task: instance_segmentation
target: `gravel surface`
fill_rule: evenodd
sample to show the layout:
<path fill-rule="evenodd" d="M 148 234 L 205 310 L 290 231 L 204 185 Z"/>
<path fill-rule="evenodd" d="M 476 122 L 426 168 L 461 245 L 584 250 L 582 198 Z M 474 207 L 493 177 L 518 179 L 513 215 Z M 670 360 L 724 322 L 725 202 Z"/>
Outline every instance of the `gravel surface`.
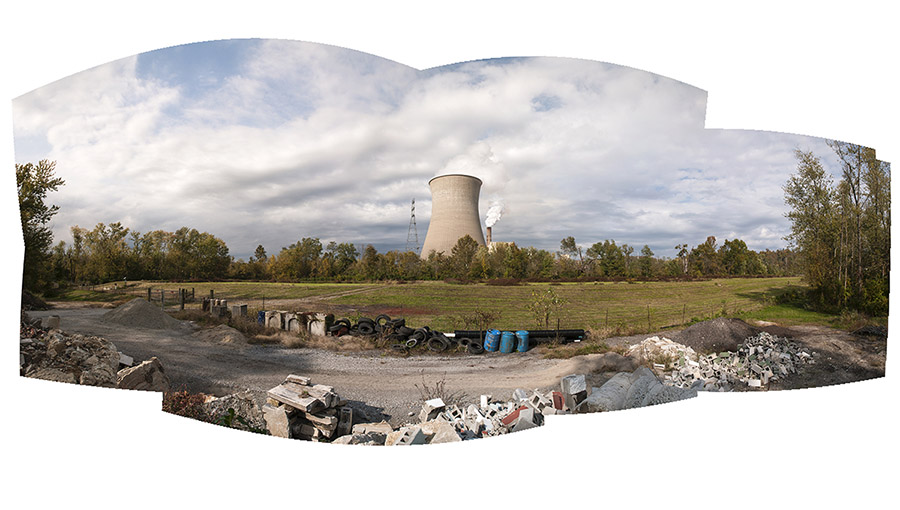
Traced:
<path fill-rule="evenodd" d="M 548 390 L 558 388 L 560 377 L 574 373 L 584 373 L 596 385 L 623 366 L 622 356 L 612 353 L 581 356 L 567 360 L 544 359 L 535 351 L 511 354 L 487 353 L 480 355 L 432 355 L 400 357 L 380 352 L 340 353 L 318 349 L 291 348 L 269 345 L 246 345 L 212 342 L 198 338 L 196 326 L 185 325 L 175 329 L 154 329 L 125 326 L 101 319 L 106 310 L 91 308 L 57 308 L 50 311 L 29 312 L 32 317 L 60 316 L 61 330 L 101 336 L 113 342 L 119 351 L 131 356 L 138 362 L 157 356 L 163 365 L 174 389 L 223 395 L 242 390 L 267 390 L 279 384 L 290 373 L 312 377 L 313 382 L 334 386 L 336 392 L 374 420 L 385 418 L 395 425 L 408 421 L 410 412 L 418 413 L 426 393 L 442 381 L 445 396 L 455 396 L 458 401 L 469 403 L 476 402 L 482 393 L 506 400 L 516 388 Z"/>

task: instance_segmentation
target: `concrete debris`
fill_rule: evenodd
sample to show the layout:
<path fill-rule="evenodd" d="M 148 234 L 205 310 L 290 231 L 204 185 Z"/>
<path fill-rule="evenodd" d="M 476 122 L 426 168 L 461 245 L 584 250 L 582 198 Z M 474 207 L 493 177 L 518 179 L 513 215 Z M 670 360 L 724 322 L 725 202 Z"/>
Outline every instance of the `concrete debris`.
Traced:
<path fill-rule="evenodd" d="M 86 385 L 106 387 L 116 387 L 117 376 L 121 357 L 114 344 L 101 337 L 70 334 L 57 330 L 45 331 L 33 328 L 29 332 L 34 336 L 30 338 L 20 338 L 20 375 L 35 378 Z"/>
<path fill-rule="evenodd" d="M 117 388 L 124 389 L 165 392 L 169 391 L 170 382 L 164 370 L 162 365 L 156 357 L 152 358 L 134 367 L 127 368 L 120 370 L 117 374 Z"/>
<path fill-rule="evenodd" d="M 426 401 L 423 405 L 418 417 L 420 422 L 425 422 L 433 419 L 446 408 L 443 399 L 437 398 Z"/>
<path fill-rule="evenodd" d="M 233 411 L 234 416 L 230 420 L 230 427 L 238 429 L 252 431 L 261 431 L 267 429 L 267 423 L 260 402 L 265 401 L 265 394 L 260 391 L 252 391 L 248 390 L 220 397 L 211 397 L 204 405 L 208 414 L 213 420 L 218 422 L 229 415 L 229 410 Z"/>
<path fill-rule="evenodd" d="M 272 435 L 315 441 L 323 441 L 335 438 L 340 424 L 343 431 L 352 430 L 352 411 L 345 411 L 346 407 L 335 392 L 333 387 L 320 384 L 311 385 L 310 378 L 291 374 L 281 384 L 267 391 L 268 400 L 263 409 L 266 426 Z M 341 416 L 346 421 L 341 425 Z M 346 422 L 349 415 L 350 422 Z"/>
<path fill-rule="evenodd" d="M 578 405 L 586 399 L 588 395 L 588 388 L 584 374 L 573 374 L 563 377 L 560 382 L 565 409 L 574 410 Z"/>
<path fill-rule="evenodd" d="M 744 385 L 754 388 L 763 388 L 770 382 L 797 372 L 799 366 L 814 363 L 813 355 L 800 345 L 785 338 L 777 337 L 766 332 L 762 332 L 746 339 L 736 352 L 725 351 L 708 355 L 700 355 L 692 359 L 685 357 L 675 361 L 671 372 L 665 375 L 664 384 L 680 388 L 692 388 L 702 391 L 732 391 L 736 385 Z"/>
<path fill-rule="evenodd" d="M 334 444 L 368 445 L 384 445 L 386 440 L 386 435 L 378 432 L 369 432 L 369 433 L 346 435 L 337 438 L 331 443 Z"/>
<path fill-rule="evenodd" d="M 594 388 L 590 396 L 575 408 L 575 413 L 604 412 L 642 407 L 677 401 L 697 396 L 697 390 L 678 388 L 664 385 L 654 373 L 645 367 L 641 367 L 631 373 L 625 372 L 617 373 L 599 388 Z"/>
<path fill-rule="evenodd" d="M 425 444 L 426 442 L 426 436 L 420 426 L 406 426 L 394 431 L 387 435 L 385 442 L 385 446 Z"/>

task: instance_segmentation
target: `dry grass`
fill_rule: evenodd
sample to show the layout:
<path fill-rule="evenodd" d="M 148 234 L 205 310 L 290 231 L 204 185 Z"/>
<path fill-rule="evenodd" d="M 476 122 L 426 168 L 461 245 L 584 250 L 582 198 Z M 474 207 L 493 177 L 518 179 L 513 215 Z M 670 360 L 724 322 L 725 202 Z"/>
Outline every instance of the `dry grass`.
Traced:
<path fill-rule="evenodd" d="M 465 393 L 458 391 L 450 391 L 446 385 L 446 373 L 441 376 L 441 379 L 430 385 L 426 380 L 424 370 L 421 373 L 422 381 L 422 385 L 413 384 L 419 391 L 423 401 L 439 398 L 447 405 L 455 404 L 459 405 L 469 400 Z"/>

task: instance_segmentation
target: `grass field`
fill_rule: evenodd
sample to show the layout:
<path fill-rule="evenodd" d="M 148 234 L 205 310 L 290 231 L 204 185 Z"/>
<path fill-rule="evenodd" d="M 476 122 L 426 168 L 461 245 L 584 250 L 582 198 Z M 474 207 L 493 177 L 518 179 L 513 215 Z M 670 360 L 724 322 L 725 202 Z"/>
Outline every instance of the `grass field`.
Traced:
<path fill-rule="evenodd" d="M 686 282 L 632 282 L 534 283 L 512 286 L 495 286 L 483 284 L 451 284 L 443 282 L 418 282 L 402 284 L 335 284 L 331 283 L 209 282 L 187 283 L 129 282 L 128 293 L 118 292 L 69 291 L 61 297 L 67 300 L 124 300 L 134 296 L 146 296 L 146 288 L 152 288 L 155 300 L 161 288 L 173 292 L 166 297 L 167 304 L 176 304 L 174 291 L 180 288 L 193 288 L 198 301 L 213 289 L 216 298 L 227 298 L 231 303 L 247 302 L 252 310 L 264 308 L 262 299 L 317 299 L 316 307 L 336 309 L 353 319 L 357 314 L 372 316 L 385 312 L 394 317 L 403 316 L 412 327 L 427 325 L 443 331 L 471 327 L 473 315 L 479 311 L 498 315 L 492 326 L 502 329 L 531 329 L 539 327 L 528 308 L 534 292 L 541 293 L 550 289 L 565 301 L 559 314 L 552 314 L 551 325 L 567 329 L 591 329 L 613 334 L 639 333 L 684 325 L 724 315 L 752 319 L 770 320 L 786 324 L 807 323 L 833 324 L 835 317 L 776 302 L 776 295 L 803 287 L 798 277 L 774 278 L 722 279 Z"/>

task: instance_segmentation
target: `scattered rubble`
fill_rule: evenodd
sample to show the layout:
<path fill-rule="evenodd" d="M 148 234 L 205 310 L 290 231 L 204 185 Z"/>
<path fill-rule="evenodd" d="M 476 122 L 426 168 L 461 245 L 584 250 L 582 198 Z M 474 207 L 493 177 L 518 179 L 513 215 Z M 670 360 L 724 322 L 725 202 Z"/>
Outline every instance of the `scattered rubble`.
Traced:
<path fill-rule="evenodd" d="M 34 338 L 20 337 L 20 374 L 28 377 L 102 387 L 116 387 L 118 370 L 120 365 L 120 355 L 112 343 L 101 337 L 80 335 L 67 335 L 60 331 L 54 330 L 45 332 L 36 329 Z"/>
<path fill-rule="evenodd" d="M 164 329 L 177 330 L 185 327 L 184 323 L 172 317 L 156 306 L 141 298 L 136 298 L 102 315 L 102 320 L 126 326 L 150 329 Z"/>
<path fill-rule="evenodd" d="M 799 344 L 792 342 L 787 339 L 774 336 L 766 332 L 762 332 L 746 339 L 736 352 L 722 352 L 715 354 L 700 356 L 695 360 L 682 359 L 676 362 L 674 371 L 666 377 L 666 384 L 683 388 L 690 388 L 706 391 L 730 391 L 736 384 L 744 384 L 750 387 L 764 387 L 770 382 L 797 372 L 797 367 L 804 364 L 814 364 L 813 354 Z"/>
<path fill-rule="evenodd" d="M 599 388 L 593 388 L 589 396 L 575 408 L 575 413 L 604 412 L 642 407 L 672 402 L 695 397 L 697 394 L 696 390 L 677 388 L 664 385 L 652 371 L 645 367 L 641 367 L 631 373 L 625 372 L 619 372 Z"/>
<path fill-rule="evenodd" d="M 697 354 L 693 349 L 666 338 L 651 337 L 629 349 L 628 353 L 650 363 L 665 375 L 663 382 L 670 386 L 705 391 L 730 391 L 738 384 L 758 388 L 766 386 L 769 382 L 796 372 L 799 365 L 815 363 L 812 353 L 786 338 L 776 337 L 764 331 L 745 339 L 735 352 L 724 351 L 708 355 Z M 667 373 L 670 366 L 674 369 Z"/>

